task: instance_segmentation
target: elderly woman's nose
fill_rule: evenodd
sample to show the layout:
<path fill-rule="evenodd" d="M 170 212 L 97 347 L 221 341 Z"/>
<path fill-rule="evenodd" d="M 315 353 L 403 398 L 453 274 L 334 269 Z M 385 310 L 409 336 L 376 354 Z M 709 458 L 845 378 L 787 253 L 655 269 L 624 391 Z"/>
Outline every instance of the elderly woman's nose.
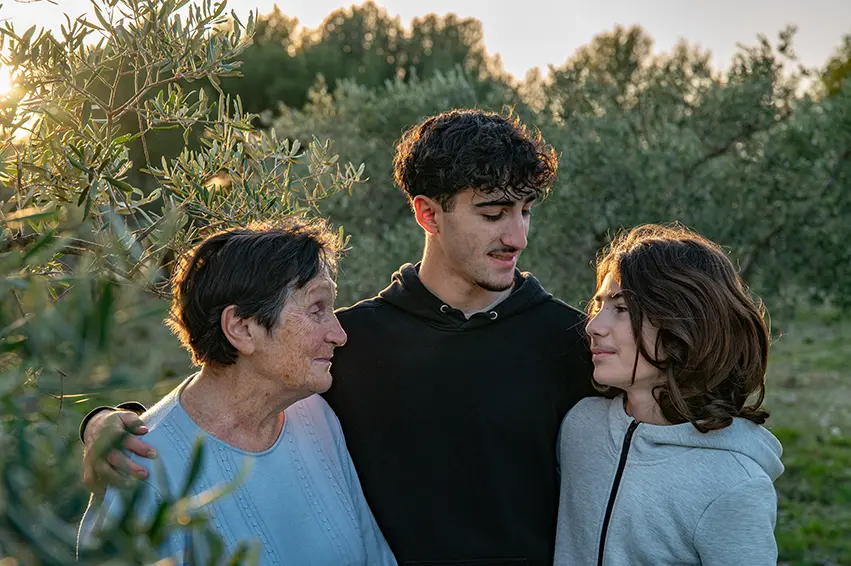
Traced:
<path fill-rule="evenodd" d="M 336 316 L 333 316 L 333 323 L 332 327 L 329 332 L 327 337 L 328 341 L 332 343 L 336 346 L 341 346 L 345 344 L 347 340 L 347 335 L 340 324 Z"/>

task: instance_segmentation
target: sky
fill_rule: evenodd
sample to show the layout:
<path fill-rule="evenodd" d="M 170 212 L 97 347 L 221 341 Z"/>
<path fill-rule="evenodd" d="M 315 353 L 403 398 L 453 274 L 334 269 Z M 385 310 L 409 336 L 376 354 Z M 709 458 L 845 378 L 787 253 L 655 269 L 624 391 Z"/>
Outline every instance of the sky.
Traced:
<path fill-rule="evenodd" d="M 579 47 L 587 43 L 598 33 L 610 30 L 617 24 L 627 25 L 640 24 L 654 38 L 657 52 L 667 51 L 683 38 L 712 52 L 714 65 L 725 68 L 738 47 L 736 43 L 753 44 L 760 32 L 773 40 L 788 23 L 798 25 L 795 47 L 801 62 L 808 66 L 821 66 L 840 44 L 844 34 L 851 33 L 851 0 L 608 0 L 596 2 L 579 0 L 378 0 L 377 3 L 408 26 L 412 18 L 432 12 L 443 14 L 453 12 L 462 17 L 475 17 L 482 21 L 486 47 L 490 53 L 499 53 L 506 71 L 521 79 L 529 68 L 538 67 L 545 71 L 549 64 L 560 65 Z M 34 24 L 55 28 L 64 20 L 63 13 L 75 16 L 86 12 L 91 4 L 88 0 L 40 0 L 5 0 L 0 11 L 0 19 L 10 19 L 21 30 Z M 276 2 L 285 14 L 296 17 L 306 27 L 315 27 L 332 11 L 353 3 L 333 0 L 230 0 L 227 5 L 241 16 L 256 8 L 260 14 L 269 13 Z"/>

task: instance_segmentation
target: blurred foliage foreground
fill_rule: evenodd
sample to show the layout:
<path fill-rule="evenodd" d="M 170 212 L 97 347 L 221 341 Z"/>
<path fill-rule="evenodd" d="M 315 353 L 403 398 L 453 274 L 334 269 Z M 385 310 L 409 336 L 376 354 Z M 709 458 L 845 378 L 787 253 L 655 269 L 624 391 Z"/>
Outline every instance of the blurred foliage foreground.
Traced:
<path fill-rule="evenodd" d="M 58 34 L 0 26 L 0 64 L 12 70 L 15 88 L 0 99 L 0 404 L 0 564 L 66 564 L 74 562 L 76 524 L 88 498 L 79 481 L 78 420 L 93 404 L 137 396 L 151 403 L 168 383 L 162 377 L 184 377 L 188 360 L 162 326 L 169 268 L 174 258 L 211 230 L 293 214 L 324 216 L 356 233 L 339 282 L 342 305 L 377 292 L 400 263 L 417 258 L 422 239 L 391 179 L 392 148 L 401 131 L 428 115 L 454 107 L 512 108 L 527 124 L 536 125 L 561 154 L 560 175 L 552 199 L 535 210 L 535 227 L 523 262 L 556 294 L 576 304 L 592 294 L 593 276 L 587 263 L 617 227 L 678 219 L 730 247 L 747 280 L 772 305 L 827 304 L 827 313 L 844 313 L 851 304 L 851 192 L 851 88 L 848 76 L 851 40 L 822 71 L 794 68 L 793 30 L 784 30 L 776 46 L 764 38 L 741 50 L 724 73 L 710 68 L 708 54 L 684 44 L 667 54 L 653 55 L 651 39 L 639 28 L 619 28 L 598 37 L 548 74 L 514 82 L 483 49 L 478 22 L 431 16 L 416 21 L 409 32 L 372 3 L 333 13 L 313 35 L 277 11 L 265 18 L 227 14 L 224 3 L 146 0 L 95 0 L 93 18 L 67 19 Z M 794 322 L 776 347 L 769 388 L 777 410 L 772 424 L 786 447 L 787 474 L 779 481 L 781 559 L 790 564 L 851 564 L 849 500 L 848 381 L 847 323 L 821 318 Z M 101 546 L 80 556 L 81 563 L 139 564 L 154 561 L 151 549 L 171 528 L 192 528 L 212 536 L 198 507 L 203 501 L 186 499 L 176 492 L 151 524 L 118 521 Z M 264 60 L 285 61 L 299 71 L 270 78 Z M 235 563 L 254 560 L 248 546 L 227 559 Z M 256 94 L 250 105 L 264 117 L 245 111 L 240 94 Z"/>
<path fill-rule="evenodd" d="M 67 20 L 58 37 L 31 29 L 19 34 L 8 21 L 2 29 L 2 64 L 13 69 L 19 90 L 7 96 L 1 117 L 3 203 L 0 266 L 2 274 L 0 401 L 4 406 L 0 432 L 0 451 L 3 455 L 0 490 L 0 555 L 17 556 L 23 563 L 66 564 L 74 562 L 75 519 L 81 509 L 78 472 L 79 449 L 70 439 L 78 414 L 68 406 L 82 400 L 74 393 L 127 385 L 143 389 L 161 374 L 155 370 L 157 344 L 145 343 L 145 328 L 162 320 L 161 304 L 150 297 L 164 294 L 168 263 L 206 231 L 291 214 L 313 214 L 318 200 L 357 181 L 359 173 L 350 166 L 341 169 L 327 145 L 314 140 L 304 144 L 253 128 L 254 117 L 217 87 L 221 77 L 233 75 L 239 65 L 234 59 L 248 44 L 256 23 L 254 14 L 243 24 L 235 14 L 225 18 L 225 4 L 126 0 L 95 3 L 95 18 Z M 167 530 L 176 526 L 208 530 L 194 510 L 200 502 L 183 500 L 179 492 L 150 525 L 135 525 L 129 516 L 104 537 L 105 543 L 80 557 L 83 563 L 147 563 Z M 202 145 L 154 163 L 147 157 L 146 137 L 163 128 L 187 132 L 193 126 L 201 130 Z M 128 181 L 131 169 L 151 179 L 156 188 L 145 192 Z M 140 139 L 146 156 L 143 163 L 130 162 L 128 144 Z M 215 97 L 202 89 L 186 90 L 183 85 L 202 80 L 214 87 Z M 144 355 L 130 358 L 117 346 L 123 339 Z M 228 179 L 228 191 L 211 181 L 216 178 Z M 135 86 L 129 93 L 119 87 L 128 80 Z M 126 129 L 128 116 L 136 128 Z"/>

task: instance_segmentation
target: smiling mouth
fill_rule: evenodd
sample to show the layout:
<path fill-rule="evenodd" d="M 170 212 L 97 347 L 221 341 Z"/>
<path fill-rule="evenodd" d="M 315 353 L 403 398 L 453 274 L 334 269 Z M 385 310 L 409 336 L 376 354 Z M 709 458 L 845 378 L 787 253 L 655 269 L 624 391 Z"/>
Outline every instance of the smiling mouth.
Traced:
<path fill-rule="evenodd" d="M 513 253 L 506 254 L 496 253 L 489 253 L 488 256 L 500 262 L 507 264 L 511 264 L 515 263 L 517 258 L 519 254 Z"/>
<path fill-rule="evenodd" d="M 616 352 L 614 350 L 600 347 L 592 347 L 590 351 L 592 356 L 592 361 L 595 362 L 604 360 L 611 356 L 615 355 Z"/>

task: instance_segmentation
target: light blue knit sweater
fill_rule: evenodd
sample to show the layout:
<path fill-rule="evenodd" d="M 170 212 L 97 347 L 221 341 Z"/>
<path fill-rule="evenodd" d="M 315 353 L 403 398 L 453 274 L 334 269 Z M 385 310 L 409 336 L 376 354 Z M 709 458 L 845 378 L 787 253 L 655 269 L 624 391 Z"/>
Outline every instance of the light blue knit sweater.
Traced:
<path fill-rule="evenodd" d="M 368 507 L 347 449 L 337 417 L 321 397 L 314 395 L 287 408 L 284 428 L 275 444 L 265 452 L 251 453 L 237 449 L 209 435 L 197 426 L 182 407 L 179 400 L 180 385 L 142 416 L 150 431 L 143 439 L 157 450 L 166 477 L 160 477 L 160 467 L 152 461 L 134 457 L 135 461 L 146 467 L 151 474 L 144 484 L 144 514 L 149 514 L 161 500 L 160 486 L 167 485 L 171 493 L 178 493 L 186 476 L 195 439 L 202 438 L 206 449 L 199 480 L 193 490 L 197 494 L 217 485 L 235 480 L 245 464 L 249 466 L 248 474 L 235 490 L 204 508 L 211 517 L 214 528 L 224 539 L 228 551 L 232 552 L 240 541 L 253 540 L 261 545 L 261 565 L 396 565 L 395 560 Z M 109 489 L 102 503 L 94 501 L 86 511 L 80 527 L 79 545 L 86 545 L 96 533 L 99 520 L 120 513 L 121 497 L 117 490 Z M 192 543 L 191 534 L 183 533 L 171 537 L 160 550 L 161 557 L 178 556 L 181 564 L 188 560 L 186 553 Z"/>

